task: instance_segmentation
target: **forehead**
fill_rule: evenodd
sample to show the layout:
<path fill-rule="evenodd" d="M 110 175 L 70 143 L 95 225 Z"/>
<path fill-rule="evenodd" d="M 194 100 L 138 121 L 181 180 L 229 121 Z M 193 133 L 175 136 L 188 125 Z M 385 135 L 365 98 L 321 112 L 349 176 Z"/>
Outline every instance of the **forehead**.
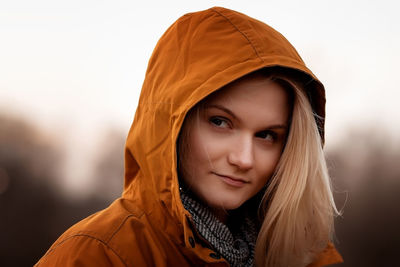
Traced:
<path fill-rule="evenodd" d="M 286 89 L 280 84 L 267 77 L 260 75 L 250 75 L 244 77 L 225 86 L 205 99 L 204 102 L 205 107 L 216 105 L 221 105 L 233 111 L 236 115 L 241 116 L 245 119 L 248 116 L 257 116 L 264 120 L 276 120 L 281 123 L 286 120 L 288 117 L 290 106 L 289 95 Z"/>

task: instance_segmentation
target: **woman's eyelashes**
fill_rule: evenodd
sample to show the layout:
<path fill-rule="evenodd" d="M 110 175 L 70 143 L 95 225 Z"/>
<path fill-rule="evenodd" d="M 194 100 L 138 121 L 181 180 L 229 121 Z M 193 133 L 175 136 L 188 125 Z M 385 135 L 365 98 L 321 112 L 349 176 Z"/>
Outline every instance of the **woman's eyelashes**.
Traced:
<path fill-rule="evenodd" d="M 266 131 L 262 131 L 255 134 L 256 137 L 263 139 L 267 141 L 271 141 L 271 142 L 275 141 L 278 137 L 278 134 L 276 132 L 269 130 L 264 130 Z"/>
<path fill-rule="evenodd" d="M 230 127 L 230 123 L 228 119 L 223 117 L 218 116 L 214 116 L 209 118 L 209 122 L 213 125 L 220 128 L 228 128 Z"/>

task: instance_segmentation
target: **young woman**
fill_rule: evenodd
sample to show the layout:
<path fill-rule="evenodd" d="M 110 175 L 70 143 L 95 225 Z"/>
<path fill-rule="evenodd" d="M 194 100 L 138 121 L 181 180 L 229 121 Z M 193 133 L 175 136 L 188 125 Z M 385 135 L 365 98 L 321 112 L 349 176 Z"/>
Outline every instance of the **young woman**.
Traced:
<path fill-rule="evenodd" d="M 150 60 L 134 120 L 126 142 L 125 165 L 125 182 L 123 195 L 106 209 L 87 218 L 72 227 L 58 239 L 36 266 L 310 266 L 321 266 L 341 262 L 341 258 L 330 241 L 333 231 L 333 217 L 337 212 L 333 199 L 322 147 L 324 135 L 325 97 L 323 86 L 306 66 L 290 43 L 279 33 L 265 24 L 235 11 L 217 7 L 185 15 L 176 21 L 160 39 Z"/>

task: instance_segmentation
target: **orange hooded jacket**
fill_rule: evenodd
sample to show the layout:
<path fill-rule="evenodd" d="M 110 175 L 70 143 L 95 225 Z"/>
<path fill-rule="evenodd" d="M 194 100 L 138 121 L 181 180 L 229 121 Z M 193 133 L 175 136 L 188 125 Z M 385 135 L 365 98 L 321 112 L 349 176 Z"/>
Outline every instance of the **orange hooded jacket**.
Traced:
<path fill-rule="evenodd" d="M 261 68 L 276 66 L 290 68 L 306 79 L 314 110 L 324 118 L 325 99 L 323 86 L 306 66 L 296 51 L 282 35 L 263 23 L 238 12 L 218 7 L 203 11 L 184 15 L 171 26 L 160 39 L 150 59 L 134 120 L 126 142 L 125 159 L 125 181 L 123 195 L 107 208 L 79 222 L 64 233 L 51 247 L 35 266 L 228 266 L 228 263 L 215 252 L 197 242 L 201 238 L 193 231 L 190 214 L 183 206 L 180 198 L 177 173 L 176 143 L 181 126 L 188 110 L 209 94 L 236 79 Z M 309 267 L 314 267 L 341 262 L 341 257 L 330 243 Z M 321 130 L 324 122 L 320 122 Z"/>

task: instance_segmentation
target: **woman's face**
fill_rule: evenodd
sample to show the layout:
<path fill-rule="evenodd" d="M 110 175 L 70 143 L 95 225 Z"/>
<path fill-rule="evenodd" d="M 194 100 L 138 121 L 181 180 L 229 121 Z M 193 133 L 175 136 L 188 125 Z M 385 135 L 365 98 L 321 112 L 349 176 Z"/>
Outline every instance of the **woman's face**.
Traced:
<path fill-rule="evenodd" d="M 180 169 L 181 178 L 189 189 L 199 198 L 214 209 L 232 210 L 239 207 L 261 190 L 273 173 L 281 155 L 285 143 L 290 113 L 290 106 L 288 93 L 282 86 L 260 75 L 250 75 L 232 83 L 208 97 L 200 108 L 191 113 L 186 120 L 183 127 L 182 147 Z"/>

